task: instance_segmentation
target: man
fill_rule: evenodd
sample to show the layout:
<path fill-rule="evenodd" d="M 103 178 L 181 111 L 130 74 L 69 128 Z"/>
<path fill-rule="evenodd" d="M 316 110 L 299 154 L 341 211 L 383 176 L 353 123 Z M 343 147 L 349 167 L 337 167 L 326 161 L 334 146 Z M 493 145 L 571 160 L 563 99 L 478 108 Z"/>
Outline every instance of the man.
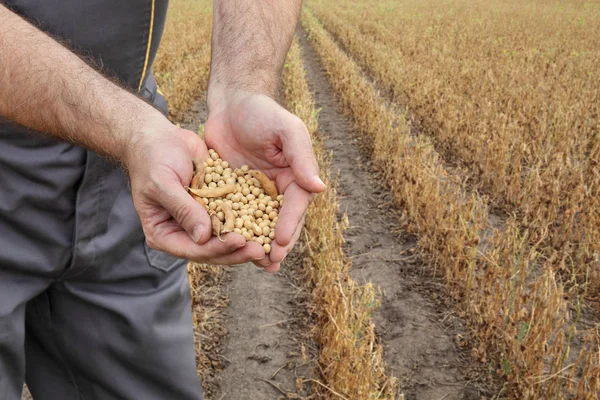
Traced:
<path fill-rule="evenodd" d="M 301 0 L 214 0 L 213 50 L 208 95 L 209 116 L 205 129 L 206 144 L 192 132 L 173 126 L 157 108 L 163 103 L 152 77 L 151 66 L 164 25 L 168 0 L 11 0 L 0 3 L 0 292 L 0 400 L 19 400 L 24 379 L 36 400 L 201 399 L 201 390 L 195 371 L 190 302 L 184 259 L 223 264 L 235 264 L 251 261 L 273 273 L 297 240 L 311 196 L 323 189 L 305 125 L 274 102 L 280 71 L 297 23 Z M 270 174 L 286 197 L 270 255 L 266 258 L 261 246 L 231 232 L 223 242 L 211 237 L 210 217 L 183 189 L 192 180 L 192 158 L 208 156 L 207 145 L 234 165 L 249 164 Z M 76 54 L 92 60 L 93 69 Z M 153 107 L 132 93 L 144 97 Z"/>

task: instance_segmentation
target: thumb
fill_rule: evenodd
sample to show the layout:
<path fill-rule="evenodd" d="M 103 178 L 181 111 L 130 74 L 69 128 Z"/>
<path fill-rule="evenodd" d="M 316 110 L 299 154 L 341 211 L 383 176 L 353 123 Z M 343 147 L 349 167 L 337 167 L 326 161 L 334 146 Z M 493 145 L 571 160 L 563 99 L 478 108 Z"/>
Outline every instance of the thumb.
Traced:
<path fill-rule="evenodd" d="M 179 181 L 169 181 L 163 188 L 161 199 L 157 199 L 164 208 L 189 235 L 194 242 L 203 244 L 208 241 L 212 235 L 211 221 L 205 209 L 191 197 L 183 187 Z"/>
<path fill-rule="evenodd" d="M 307 191 L 314 193 L 319 193 L 325 190 L 325 185 L 319 176 L 319 168 L 313 150 L 310 136 L 306 127 L 302 121 L 296 117 L 296 120 L 284 134 L 282 138 L 283 152 L 290 165 L 298 184 Z"/>

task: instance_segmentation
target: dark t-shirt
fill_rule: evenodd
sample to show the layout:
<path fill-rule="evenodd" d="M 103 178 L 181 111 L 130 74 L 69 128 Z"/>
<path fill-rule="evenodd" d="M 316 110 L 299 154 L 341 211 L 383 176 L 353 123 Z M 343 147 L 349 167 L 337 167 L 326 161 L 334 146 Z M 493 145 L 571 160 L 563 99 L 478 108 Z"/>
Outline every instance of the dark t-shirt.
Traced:
<path fill-rule="evenodd" d="M 97 65 L 101 66 L 105 74 L 115 77 L 128 87 L 137 90 L 142 86 L 142 81 L 147 78 L 158 47 L 165 23 L 168 0 L 0 0 L 4 4 L 12 10 L 55 37 L 59 38 L 78 53 L 93 58 Z M 45 55 L 39 54 L 40 59 Z"/>

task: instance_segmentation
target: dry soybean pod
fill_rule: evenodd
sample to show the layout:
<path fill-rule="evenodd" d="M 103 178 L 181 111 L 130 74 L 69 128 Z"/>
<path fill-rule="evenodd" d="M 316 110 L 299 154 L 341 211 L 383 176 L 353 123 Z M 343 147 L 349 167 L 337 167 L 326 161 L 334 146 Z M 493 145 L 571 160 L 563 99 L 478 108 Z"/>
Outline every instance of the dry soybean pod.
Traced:
<path fill-rule="evenodd" d="M 195 195 L 200 197 L 211 198 L 216 198 L 226 196 L 227 194 L 235 192 L 235 184 L 227 184 L 221 187 L 202 189 L 194 189 L 190 188 L 189 191 Z"/>
<path fill-rule="evenodd" d="M 190 192 L 190 193 L 193 199 L 200 204 L 207 210 L 208 210 L 207 206 L 204 202 L 201 197 L 194 194 Z M 195 183 L 197 186 L 197 182 L 195 182 L 195 178 L 199 175 L 195 175 L 189 188 L 188 189 L 196 188 L 195 187 Z"/>
<path fill-rule="evenodd" d="M 206 211 L 209 211 L 209 207 L 208 206 L 201 197 L 197 196 L 192 193 L 191 194 L 192 198 L 198 203 L 203 206 Z"/>
<path fill-rule="evenodd" d="M 205 174 L 205 169 L 204 164 L 201 162 L 198 164 L 195 163 L 195 174 L 193 177 L 192 182 L 189 186 L 193 189 L 199 189 L 204 182 Z"/>
<path fill-rule="evenodd" d="M 192 180 L 190 184 L 190 188 L 194 189 L 198 189 L 199 187 L 199 178 L 200 178 L 199 174 L 195 174 L 192 179 Z"/>
<path fill-rule="evenodd" d="M 276 198 L 278 196 L 278 192 L 276 186 L 274 182 L 270 180 L 267 175 L 260 171 L 255 170 L 251 170 L 247 172 L 253 177 L 259 181 L 262 187 L 266 193 L 268 195 L 272 198 Z"/>
<path fill-rule="evenodd" d="M 204 167 L 202 163 L 201 164 L 201 173 L 196 173 L 193 178 L 191 183 L 189 189 L 198 189 L 201 184 L 203 183 L 204 177 Z M 200 204 L 208 211 L 208 208 L 201 197 L 195 194 L 190 192 L 190 193 L 193 199 Z"/>
<path fill-rule="evenodd" d="M 213 235 L 218 237 L 217 238 L 222 242 L 224 242 L 225 241 L 221 239 L 220 235 L 224 226 L 217 216 L 216 213 L 211 213 L 210 216 L 212 227 L 212 231 Z"/>
<path fill-rule="evenodd" d="M 224 233 L 232 232 L 234 230 L 235 226 L 235 215 L 232 208 L 231 204 L 227 202 L 223 202 L 221 206 L 223 211 L 225 215 L 225 222 L 223 228 L 221 232 Z"/>
<path fill-rule="evenodd" d="M 199 189 L 204 182 L 205 169 L 204 164 L 201 159 L 197 158 L 193 160 L 193 162 L 195 169 L 195 173 L 192 179 L 190 186 L 191 189 Z M 208 210 L 207 205 L 203 202 L 202 198 L 192 193 L 191 194 L 195 201 L 201 204 L 204 208 Z"/>

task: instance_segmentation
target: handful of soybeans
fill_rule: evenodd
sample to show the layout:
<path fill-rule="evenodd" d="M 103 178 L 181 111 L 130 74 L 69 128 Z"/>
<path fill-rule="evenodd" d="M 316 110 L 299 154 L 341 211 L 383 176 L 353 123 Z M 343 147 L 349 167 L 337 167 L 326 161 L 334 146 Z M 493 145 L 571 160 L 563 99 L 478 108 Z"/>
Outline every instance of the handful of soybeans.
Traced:
<path fill-rule="evenodd" d="M 216 151 L 209 149 L 210 158 L 204 161 L 200 159 L 194 159 L 194 175 L 188 189 L 193 198 L 205 208 L 211 217 L 213 235 L 219 237 L 222 233 L 234 232 L 242 235 L 247 241 L 251 240 L 261 244 L 267 254 L 271 252 L 271 243 L 275 237 L 275 228 L 278 218 L 278 211 L 283 202 L 283 195 L 278 194 L 276 186 L 263 172 L 251 169 L 246 165 L 236 169 L 232 169 L 227 161 L 222 160 Z"/>

